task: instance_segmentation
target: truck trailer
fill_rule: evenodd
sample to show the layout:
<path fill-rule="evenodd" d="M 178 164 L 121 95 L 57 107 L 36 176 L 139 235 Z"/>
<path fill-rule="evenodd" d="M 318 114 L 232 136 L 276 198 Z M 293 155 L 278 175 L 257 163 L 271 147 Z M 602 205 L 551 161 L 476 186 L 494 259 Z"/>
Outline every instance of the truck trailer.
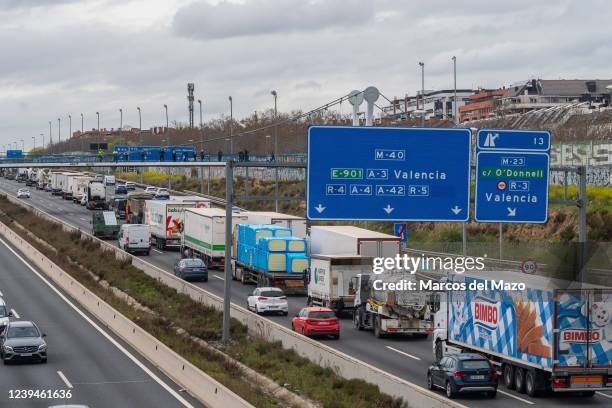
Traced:
<path fill-rule="evenodd" d="M 435 329 L 433 339 L 434 358 L 439 359 L 447 352 L 475 352 L 485 355 L 502 373 L 502 382 L 508 388 L 533 396 L 542 391 L 551 391 L 557 393 L 577 393 L 587 397 L 593 396 L 596 391 L 612 390 L 612 289 L 587 285 L 572 290 L 569 282 L 540 276 L 508 271 L 495 271 L 494 275 L 483 272 L 472 272 L 468 275 L 451 274 L 446 281 L 453 286 L 442 293 L 440 308 L 435 315 Z"/>
<path fill-rule="evenodd" d="M 312 226 L 310 233 L 311 254 L 324 254 L 333 255 L 350 254 L 359 255 L 367 257 L 395 257 L 400 251 L 400 238 L 390 235 L 352 226 Z"/>
<path fill-rule="evenodd" d="M 97 181 L 90 180 L 88 184 L 87 189 L 87 197 L 86 208 L 90 210 L 99 209 L 106 210 L 106 189 L 104 183 Z"/>
<path fill-rule="evenodd" d="M 275 212 L 259 211 L 246 211 L 242 213 L 247 216 L 249 224 L 265 224 L 278 225 L 290 228 L 293 236 L 303 238 L 307 238 L 307 228 L 306 219 L 301 217 L 285 214 Z"/>
<path fill-rule="evenodd" d="M 158 249 L 164 249 L 167 247 L 173 247 L 180 248 L 184 230 L 184 217 L 185 209 L 190 208 L 195 208 L 199 202 L 192 201 L 158 200 L 145 200 L 145 223 L 150 226 L 151 235 Z M 207 207 L 197 207 L 201 209 Z"/>
<path fill-rule="evenodd" d="M 76 187 L 77 178 L 84 176 L 84 173 L 74 173 L 66 175 L 66 180 L 62 188 L 62 198 L 66 200 L 73 200 L 73 193 Z"/>
<path fill-rule="evenodd" d="M 180 250 L 182 255 L 186 255 L 189 257 L 198 257 L 204 260 L 209 268 L 223 268 L 225 261 L 225 246 L 226 235 L 225 231 L 226 221 L 226 213 L 225 209 L 213 208 L 187 208 L 184 214 L 184 231 Z M 232 226 L 239 223 L 246 223 L 246 216 L 239 213 L 232 213 Z"/>
<path fill-rule="evenodd" d="M 126 213 L 126 222 L 132 224 L 146 224 L 145 215 L 145 208 L 146 200 L 150 200 L 154 199 L 154 194 L 142 192 L 131 192 L 127 194 Z"/>

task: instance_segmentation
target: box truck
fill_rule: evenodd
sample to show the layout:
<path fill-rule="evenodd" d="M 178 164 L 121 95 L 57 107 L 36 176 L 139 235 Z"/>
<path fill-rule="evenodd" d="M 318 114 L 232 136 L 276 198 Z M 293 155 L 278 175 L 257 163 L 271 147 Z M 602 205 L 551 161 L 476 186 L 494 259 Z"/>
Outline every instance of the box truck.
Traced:
<path fill-rule="evenodd" d="M 291 236 L 291 230 L 287 227 L 268 224 L 238 224 L 234 229 L 232 259 L 232 278 L 243 283 L 255 283 L 261 287 L 275 287 L 283 289 L 286 294 L 305 294 L 309 262 L 306 239 Z"/>
<path fill-rule="evenodd" d="M 209 199 L 197 196 L 179 196 L 171 195 L 170 198 L 171 201 L 175 201 L 187 203 L 192 203 L 194 208 L 211 208 L 211 200 Z"/>
<path fill-rule="evenodd" d="M 275 212 L 257 211 L 246 211 L 242 213 L 247 216 L 249 224 L 265 224 L 278 225 L 290 228 L 293 236 L 303 238 L 307 238 L 307 230 L 306 219 L 301 217 L 285 214 Z"/>
<path fill-rule="evenodd" d="M 106 210 L 106 189 L 104 183 L 97 181 L 92 180 L 88 182 L 87 191 L 87 195 L 86 208 L 90 210 L 99 209 Z"/>
<path fill-rule="evenodd" d="M 326 254 L 330 255 L 339 254 L 348 254 L 359 255 L 367 257 L 393 257 L 400 252 L 400 238 L 390 235 L 352 226 L 312 226 L 310 233 L 311 254 Z"/>
<path fill-rule="evenodd" d="M 154 198 L 154 194 L 142 192 L 131 192 L 127 194 L 126 213 L 126 222 L 132 224 L 146 224 L 145 215 L 145 204 L 146 200 L 151 200 Z"/>
<path fill-rule="evenodd" d="M 66 200 L 73 200 L 73 192 L 76 187 L 76 179 L 83 176 L 83 173 L 74 173 L 66 175 L 66 180 L 62 188 L 62 198 Z"/>
<path fill-rule="evenodd" d="M 591 397 L 598 390 L 612 390 L 612 289 L 586 285 L 572 290 L 570 282 L 517 272 L 497 271 L 493 273 L 472 272 L 468 275 L 451 274 L 445 281 L 453 286 L 442 292 L 439 309 L 435 315 L 435 329 L 433 339 L 434 358 L 439 359 L 447 352 L 476 352 L 487 356 L 502 372 L 502 382 L 508 388 L 533 396 L 543 390 L 564 393 L 572 392 Z"/>
<path fill-rule="evenodd" d="M 184 229 L 184 217 L 185 209 L 190 208 L 195 208 L 199 202 L 191 201 L 157 200 L 145 200 L 145 218 L 146 224 L 150 226 L 151 234 L 155 244 L 158 249 L 164 249 L 167 247 L 173 247 L 180 248 Z M 198 207 L 202 209 L 207 207 Z"/>
<path fill-rule="evenodd" d="M 184 214 L 184 231 L 181 246 L 181 255 L 189 257 L 198 257 L 204 260 L 209 268 L 224 267 L 225 259 L 225 243 L 226 237 L 225 230 L 226 210 L 218 208 L 187 208 Z M 246 223 L 246 216 L 237 212 L 232 214 L 232 224 Z"/>
<path fill-rule="evenodd" d="M 352 311 L 354 307 L 354 302 L 356 290 L 354 279 L 358 274 L 371 274 L 373 258 L 369 257 L 363 257 L 359 255 L 350 254 L 340 255 L 318 254 L 311 254 L 311 261 L 308 283 L 308 293 L 307 304 L 310 306 L 319 306 L 328 307 L 334 310 L 338 314 L 348 310 Z"/>
<path fill-rule="evenodd" d="M 78 176 L 80 177 L 75 177 L 71 185 L 72 193 L 72 199 L 74 203 L 80 203 L 83 198 L 83 196 L 87 194 L 87 187 L 89 183 L 93 178 L 89 176 Z"/>

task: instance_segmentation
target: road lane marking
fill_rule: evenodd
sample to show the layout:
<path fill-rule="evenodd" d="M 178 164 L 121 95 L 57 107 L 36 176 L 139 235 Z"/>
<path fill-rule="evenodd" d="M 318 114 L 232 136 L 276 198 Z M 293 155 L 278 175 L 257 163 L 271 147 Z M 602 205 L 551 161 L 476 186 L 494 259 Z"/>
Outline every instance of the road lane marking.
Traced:
<path fill-rule="evenodd" d="M 194 408 L 193 406 L 160 378 L 109 334 L 105 331 L 82 311 L 76 306 L 46 278 L 26 261 L 23 257 L 12 248 L 0 237 L 0 242 L 18 259 L 34 273 L 61 298 L 69 306 L 95 329 L 120 351 L 131 360 L 148 375 L 176 399 L 184 406 L 190 408 Z"/>
<path fill-rule="evenodd" d="M 73 387 L 73 386 L 67 378 L 62 372 L 63 371 L 57 371 L 57 373 L 59 376 L 63 381 L 68 388 L 72 389 Z"/>
<path fill-rule="evenodd" d="M 224 278 L 216 275 L 213 275 L 213 277 L 214 277 L 221 280 L 226 280 Z"/>
<path fill-rule="evenodd" d="M 602 392 L 596 391 L 596 394 L 612 399 L 612 395 L 606 394 Z"/>
<path fill-rule="evenodd" d="M 18 313 L 13 309 L 10 309 L 10 310 L 15 318 L 20 319 L 20 317 Z"/>
<path fill-rule="evenodd" d="M 386 346 L 386 348 L 387 348 L 398 353 L 413 359 L 421 361 L 420 360 L 422 359 L 418 357 L 402 351 L 389 346 Z"/>
<path fill-rule="evenodd" d="M 518 400 L 525 403 L 532 405 L 536 404 L 535 403 L 531 401 L 527 400 L 504 391 L 499 389 L 496 391 L 502 394 Z"/>

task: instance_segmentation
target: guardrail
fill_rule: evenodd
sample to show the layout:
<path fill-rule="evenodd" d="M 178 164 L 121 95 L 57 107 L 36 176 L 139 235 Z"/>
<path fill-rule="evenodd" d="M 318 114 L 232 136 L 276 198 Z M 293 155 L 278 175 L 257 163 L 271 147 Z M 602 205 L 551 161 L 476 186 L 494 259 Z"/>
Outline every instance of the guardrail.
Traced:
<path fill-rule="evenodd" d="M 438 408 L 448 407 L 459 408 L 468 408 L 461 404 L 447 399 L 440 394 L 432 392 L 422 387 L 400 378 L 314 340 L 294 332 L 288 328 L 258 315 L 232 303 L 230 311 L 232 317 L 238 320 L 248 328 L 249 334 L 270 341 L 279 341 L 284 348 L 294 349 L 298 354 L 323 367 L 330 368 L 346 379 L 360 379 L 378 386 L 383 393 L 406 400 L 412 406 Z M 28 209 L 40 216 L 58 224 L 68 231 L 79 231 L 82 237 L 93 239 L 100 243 L 106 249 L 114 252 L 116 257 L 122 259 L 131 259 L 133 265 L 151 277 L 199 302 L 219 310 L 223 310 L 223 302 L 222 298 L 191 283 L 187 282 L 164 270 L 124 251 L 110 243 L 100 240 L 86 232 L 7 194 L 9 201 Z"/>
<path fill-rule="evenodd" d="M 207 406 L 214 407 L 246 408 L 252 405 L 168 347 L 108 304 L 46 257 L 43 253 L 38 250 L 0 221 L 0 234 L 7 239 L 20 251 L 42 272 L 54 282 L 80 305 L 99 320 L 114 333 L 121 338 L 174 381 L 185 389 L 193 396 Z"/>

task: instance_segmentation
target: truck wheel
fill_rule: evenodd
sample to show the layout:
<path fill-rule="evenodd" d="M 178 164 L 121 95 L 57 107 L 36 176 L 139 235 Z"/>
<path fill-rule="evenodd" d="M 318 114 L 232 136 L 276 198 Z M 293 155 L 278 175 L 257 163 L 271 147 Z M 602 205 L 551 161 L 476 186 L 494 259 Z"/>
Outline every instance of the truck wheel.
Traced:
<path fill-rule="evenodd" d="M 383 334 L 381 328 L 381 320 L 379 316 L 376 316 L 374 319 L 374 334 L 376 338 L 382 338 L 383 336 Z"/>
<path fill-rule="evenodd" d="M 246 274 L 244 270 L 242 270 L 240 276 L 240 280 L 243 285 L 246 285 L 248 283 L 246 278 Z"/>
<path fill-rule="evenodd" d="M 442 342 L 441 340 L 437 340 L 435 344 L 435 359 L 436 361 L 440 361 L 442 359 L 443 355 L 443 351 Z"/>
<path fill-rule="evenodd" d="M 525 388 L 527 395 L 531 397 L 535 397 L 537 393 L 536 382 L 536 374 L 534 371 L 530 370 L 526 373 L 525 380 Z"/>
<path fill-rule="evenodd" d="M 360 316 L 360 309 L 355 309 L 353 319 L 355 328 L 360 331 L 364 329 Z"/>
<path fill-rule="evenodd" d="M 306 307 L 307 305 L 307 307 L 311 307 L 313 304 L 312 298 L 309 296 L 307 299 Z"/>
<path fill-rule="evenodd" d="M 515 371 L 514 379 L 516 391 L 520 393 L 525 393 L 525 370 L 519 367 L 515 367 L 514 371 Z"/>
<path fill-rule="evenodd" d="M 505 364 L 503 368 L 503 377 L 505 386 L 509 389 L 513 389 L 515 388 L 514 375 L 514 370 L 512 365 L 510 364 Z"/>

